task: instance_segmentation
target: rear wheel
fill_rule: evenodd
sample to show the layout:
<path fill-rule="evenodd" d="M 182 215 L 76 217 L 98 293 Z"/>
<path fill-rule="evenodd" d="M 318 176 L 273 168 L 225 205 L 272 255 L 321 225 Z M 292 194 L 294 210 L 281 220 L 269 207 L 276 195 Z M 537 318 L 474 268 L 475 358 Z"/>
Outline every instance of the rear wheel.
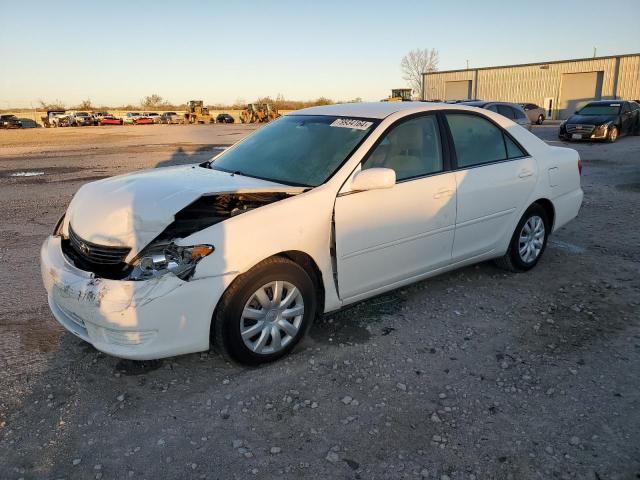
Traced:
<path fill-rule="evenodd" d="M 515 272 L 522 272 L 532 269 L 538 262 L 545 250 L 550 228 L 545 210 L 539 204 L 533 204 L 525 213 L 518 224 L 514 232 L 506 254 L 501 258 L 495 261 L 499 267 Z"/>
<path fill-rule="evenodd" d="M 542 125 L 544 121 L 544 115 L 540 114 L 537 119 L 536 123 L 539 125 Z"/>
<path fill-rule="evenodd" d="M 317 306 L 316 288 L 313 281 L 303 268 L 289 259 L 278 257 L 272 257 L 236 279 L 223 295 L 214 315 L 214 342 L 225 355 L 241 363 L 254 365 L 274 361 L 290 352 L 306 333 L 316 314 Z"/>

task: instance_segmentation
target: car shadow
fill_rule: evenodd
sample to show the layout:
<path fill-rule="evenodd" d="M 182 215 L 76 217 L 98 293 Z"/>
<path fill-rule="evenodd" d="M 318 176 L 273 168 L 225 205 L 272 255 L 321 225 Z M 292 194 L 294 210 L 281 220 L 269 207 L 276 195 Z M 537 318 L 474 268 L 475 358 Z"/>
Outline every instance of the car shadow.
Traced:
<path fill-rule="evenodd" d="M 173 166 L 186 165 L 204 162 L 216 157 L 230 146 L 229 144 L 213 144 L 200 146 L 191 152 L 191 149 L 180 146 L 173 152 L 169 158 L 159 161 L 155 166 L 155 168 L 160 168 Z"/>

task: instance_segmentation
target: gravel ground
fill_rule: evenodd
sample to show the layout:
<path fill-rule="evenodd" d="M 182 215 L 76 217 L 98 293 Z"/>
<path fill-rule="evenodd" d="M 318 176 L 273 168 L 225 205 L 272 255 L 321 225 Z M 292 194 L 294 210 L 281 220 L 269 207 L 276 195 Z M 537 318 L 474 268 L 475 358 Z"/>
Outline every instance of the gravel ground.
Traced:
<path fill-rule="evenodd" d="M 72 195 L 84 181 L 146 167 L 203 161 L 254 127 L 216 125 L 96 128 L 0 132 L 0 396 L 0 478 L 155 479 L 307 478 L 314 479 L 582 479 L 603 480 L 640 478 L 640 228 L 640 137 L 621 138 L 616 144 L 571 144 L 583 157 L 585 201 L 579 218 L 555 234 L 539 266 L 528 274 L 508 274 L 487 263 L 459 270 L 361 303 L 320 319 L 301 346 L 286 360 L 253 370 L 226 363 L 214 352 L 183 356 L 156 362 L 126 362 L 102 354 L 59 327 L 48 310 L 39 274 L 38 249 Z M 534 127 L 534 133 L 556 146 L 555 126 Z M 33 176 L 11 176 L 23 172 L 39 173 Z"/>

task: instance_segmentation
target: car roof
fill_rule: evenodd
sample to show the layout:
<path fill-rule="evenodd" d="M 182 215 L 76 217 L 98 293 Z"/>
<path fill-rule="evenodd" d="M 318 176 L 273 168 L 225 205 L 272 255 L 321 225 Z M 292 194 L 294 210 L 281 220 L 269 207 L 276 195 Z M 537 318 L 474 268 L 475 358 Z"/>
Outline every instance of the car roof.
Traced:
<path fill-rule="evenodd" d="M 589 105 L 604 105 L 619 104 L 627 102 L 628 101 L 622 100 L 602 100 L 598 101 L 593 101 L 589 102 L 584 106 Z"/>
<path fill-rule="evenodd" d="M 408 110 L 414 110 L 418 108 L 424 111 L 434 109 L 440 106 L 454 106 L 442 103 L 422 102 L 373 102 L 369 103 L 352 103 L 338 104 L 306 108 L 289 113 L 288 115 L 306 115 L 339 116 L 369 118 L 382 119 L 397 112 Z"/>

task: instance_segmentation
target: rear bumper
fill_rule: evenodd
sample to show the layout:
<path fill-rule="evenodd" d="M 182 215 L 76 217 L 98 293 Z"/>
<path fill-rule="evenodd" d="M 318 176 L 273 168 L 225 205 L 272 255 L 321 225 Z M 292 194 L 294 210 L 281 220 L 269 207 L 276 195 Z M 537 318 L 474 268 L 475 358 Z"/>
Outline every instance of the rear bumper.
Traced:
<path fill-rule="evenodd" d="M 563 226 L 577 216 L 582 204 L 584 194 L 582 188 L 577 188 L 577 189 L 557 197 L 553 199 L 553 202 L 555 210 L 555 218 L 553 231 L 555 231 Z"/>
<path fill-rule="evenodd" d="M 210 325 L 213 311 L 226 286 L 226 276 L 210 277 L 187 281 L 183 281 L 171 274 L 145 281 L 124 281 L 95 278 L 92 273 L 79 270 L 67 260 L 62 252 L 60 237 L 50 236 L 41 247 L 41 271 L 44 285 L 47 291 L 49 305 L 54 316 L 67 330 L 93 345 L 97 349 L 113 356 L 136 360 L 148 360 L 207 350 L 209 346 Z"/>

